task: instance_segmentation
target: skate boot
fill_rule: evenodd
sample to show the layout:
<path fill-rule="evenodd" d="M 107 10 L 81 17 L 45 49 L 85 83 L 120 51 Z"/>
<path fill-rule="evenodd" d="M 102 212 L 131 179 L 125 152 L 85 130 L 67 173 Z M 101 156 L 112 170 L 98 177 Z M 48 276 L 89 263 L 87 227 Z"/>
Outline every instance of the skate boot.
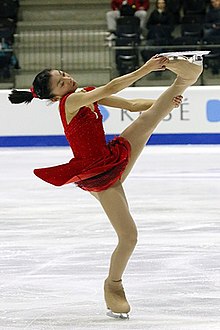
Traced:
<path fill-rule="evenodd" d="M 126 299 L 125 293 L 122 284 L 122 280 L 115 282 L 107 278 L 105 281 L 104 286 L 104 294 L 107 307 L 109 311 L 107 312 L 107 316 L 113 317 L 115 318 L 126 319 L 130 318 L 128 314 L 130 310 L 130 307 Z"/>
<path fill-rule="evenodd" d="M 166 66 L 169 70 L 173 72 L 177 75 L 178 83 L 178 84 L 183 86 L 188 87 L 192 85 L 197 81 L 203 70 L 203 56 L 208 54 L 210 52 L 208 51 L 187 51 L 183 52 L 179 52 L 161 53 L 160 55 L 166 56 L 170 61 L 169 62 Z"/>
<path fill-rule="evenodd" d="M 159 54 L 159 55 L 167 57 L 170 59 L 178 59 L 183 58 L 187 59 L 192 63 L 200 65 L 202 65 L 203 57 L 204 56 L 209 54 L 211 52 L 209 51 L 198 51 L 194 50 L 196 51 L 187 51 L 173 52 L 163 53 Z"/>

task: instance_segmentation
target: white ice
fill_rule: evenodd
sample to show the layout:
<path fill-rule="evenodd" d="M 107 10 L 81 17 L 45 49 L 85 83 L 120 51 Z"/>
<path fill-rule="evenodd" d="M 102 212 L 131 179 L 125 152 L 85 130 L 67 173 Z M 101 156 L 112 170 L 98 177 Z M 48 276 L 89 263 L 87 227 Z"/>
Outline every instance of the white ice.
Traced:
<path fill-rule="evenodd" d="M 0 320 L 0 330 L 54 330 L 111 329 L 178 330 L 220 330 L 220 146 L 196 146 L 168 147 L 148 146 L 144 151 L 130 176 L 125 183 L 125 188 L 130 204 L 131 211 L 139 229 L 139 241 L 133 256 L 126 270 L 123 281 L 132 310 L 129 321 L 115 320 L 107 317 L 103 296 L 103 282 L 107 274 L 110 255 L 117 241 L 114 233 L 106 217 L 97 202 L 90 194 L 70 185 L 58 188 L 49 185 L 35 177 L 32 173 L 33 168 L 57 164 L 68 161 L 72 157 L 68 148 L 58 148 L 0 149 Z"/>

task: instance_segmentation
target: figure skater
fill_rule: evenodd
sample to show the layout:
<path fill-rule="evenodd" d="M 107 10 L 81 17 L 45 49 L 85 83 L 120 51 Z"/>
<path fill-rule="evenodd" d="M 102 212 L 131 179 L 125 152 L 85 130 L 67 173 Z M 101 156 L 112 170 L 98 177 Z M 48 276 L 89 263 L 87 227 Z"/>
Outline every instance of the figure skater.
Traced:
<path fill-rule="evenodd" d="M 202 71 L 202 64 L 193 57 L 189 59 L 183 58 L 172 58 L 156 55 L 134 72 L 116 78 L 105 85 L 97 88 L 87 87 L 78 92 L 77 90 L 78 84 L 70 75 L 62 71 L 54 69 L 45 69 L 35 77 L 31 91 L 23 91 L 13 90 L 9 96 L 9 100 L 13 103 L 31 102 L 33 98 L 46 99 L 59 102 L 60 114 L 66 137 L 74 154 L 74 158 L 68 163 L 51 167 L 33 170 L 35 174 L 44 181 L 57 186 L 61 186 L 68 183 L 74 183 L 82 189 L 90 192 L 100 203 L 111 223 L 118 237 L 118 243 L 111 257 L 109 273 L 104 285 L 104 294 L 107 307 L 109 311 L 106 315 L 123 318 L 128 317 L 130 306 L 126 298 L 122 283 L 122 276 L 137 241 L 137 231 L 135 223 L 130 213 L 129 208 L 123 188 L 123 183 L 129 174 L 142 150 L 156 127 L 169 113 L 173 108 L 181 103 L 182 98 L 181 94 L 190 86 L 196 82 Z M 173 71 L 177 76 L 171 86 L 166 89 L 156 101 L 147 99 L 126 99 L 112 95 L 133 84 L 139 79 L 153 71 L 166 69 Z M 115 137 L 111 142 L 106 143 L 102 122 L 102 116 L 99 110 L 98 104 L 131 111 L 142 112 L 139 117 L 122 132 L 119 137 Z"/>

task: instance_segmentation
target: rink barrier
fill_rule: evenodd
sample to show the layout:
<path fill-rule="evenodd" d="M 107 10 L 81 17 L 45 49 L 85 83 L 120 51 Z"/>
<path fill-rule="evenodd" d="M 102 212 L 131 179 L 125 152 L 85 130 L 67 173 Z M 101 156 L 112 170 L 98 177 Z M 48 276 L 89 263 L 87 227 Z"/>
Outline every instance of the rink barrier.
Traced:
<path fill-rule="evenodd" d="M 169 145 L 198 144 L 220 144 L 220 86 L 193 86 L 185 91 L 181 106 L 175 109 L 159 124 L 151 138 L 149 144 Z M 1 106 L 0 117 L 0 147 L 23 147 L 64 146 L 68 145 L 64 135 L 58 109 L 58 103 L 49 104 L 45 101 L 34 99 L 30 105 L 18 104 L 20 105 L 12 105 L 8 100 L 9 90 L 0 90 L 0 102 Z M 115 109 L 101 105 L 100 108 L 103 118 L 103 122 L 107 141 L 118 135 L 127 127 L 139 116 L 139 112 L 130 112 L 123 109 Z M 143 98 L 156 99 L 167 87 L 131 87 L 121 91 L 118 95 L 125 98 L 136 99 Z"/>
<path fill-rule="evenodd" d="M 150 145 L 179 145 L 196 144 L 194 145 L 201 144 L 220 144 L 220 134 L 206 134 L 153 134 L 147 144 Z M 60 147 L 64 147 L 69 145 L 64 135 L 59 135 L 57 136 L 22 136 L 0 137 L 0 147 Z M 106 135 L 106 141 L 112 140 L 116 135 Z"/>

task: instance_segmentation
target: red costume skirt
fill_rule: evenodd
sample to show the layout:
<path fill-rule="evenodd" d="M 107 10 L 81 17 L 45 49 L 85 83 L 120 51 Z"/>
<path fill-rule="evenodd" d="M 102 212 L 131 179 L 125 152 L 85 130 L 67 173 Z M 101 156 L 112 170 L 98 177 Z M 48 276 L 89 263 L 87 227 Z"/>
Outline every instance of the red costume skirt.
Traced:
<path fill-rule="evenodd" d="M 36 169 L 34 170 L 34 174 L 45 181 L 56 186 L 61 186 L 65 184 L 72 183 L 76 184 L 79 187 L 84 190 L 97 192 L 105 190 L 118 181 L 121 177 L 128 163 L 130 157 L 131 149 L 130 143 L 124 137 L 117 137 L 108 143 L 104 157 L 95 160 L 88 158 L 79 159 L 75 158 L 71 159 L 69 163 L 46 168 Z"/>

